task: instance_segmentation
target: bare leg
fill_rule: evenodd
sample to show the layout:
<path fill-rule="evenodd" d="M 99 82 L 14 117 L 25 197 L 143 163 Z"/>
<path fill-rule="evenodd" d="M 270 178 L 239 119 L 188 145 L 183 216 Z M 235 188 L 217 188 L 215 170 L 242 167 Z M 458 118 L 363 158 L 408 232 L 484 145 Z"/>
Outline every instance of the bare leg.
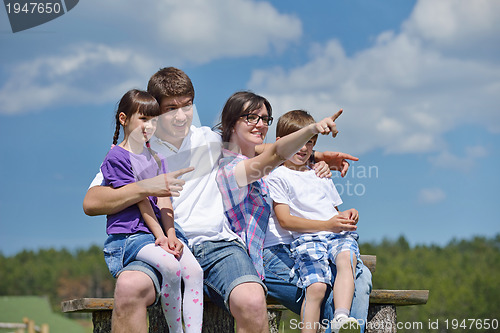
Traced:
<path fill-rule="evenodd" d="M 253 282 L 247 282 L 236 286 L 231 292 L 229 300 L 230 307 L 230 311 L 236 322 L 236 329 L 237 333 L 245 333 L 249 332 L 256 333 L 265 333 L 269 332 L 268 324 L 266 300 L 264 290 L 260 284 Z"/>
<path fill-rule="evenodd" d="M 334 303 L 336 309 L 340 308 L 349 309 L 351 308 L 352 299 L 354 294 L 354 282 L 353 269 L 356 265 L 356 258 L 357 257 L 353 256 L 353 263 L 350 262 L 350 251 L 343 251 L 337 255 L 336 261 L 337 273 L 334 283 L 333 292 Z"/>
<path fill-rule="evenodd" d="M 139 271 L 124 271 L 118 277 L 116 284 L 114 296 L 114 306 L 112 316 L 112 333 L 147 333 L 148 329 L 147 318 L 147 307 L 154 303 L 156 295 L 155 288 L 151 279 L 147 274 Z"/>
<path fill-rule="evenodd" d="M 302 320 L 304 327 L 301 331 L 303 333 L 316 333 L 319 327 L 320 313 L 321 307 L 325 294 L 327 287 L 326 283 L 318 283 L 320 282 L 312 284 L 306 288 L 306 294 L 302 309 Z"/>

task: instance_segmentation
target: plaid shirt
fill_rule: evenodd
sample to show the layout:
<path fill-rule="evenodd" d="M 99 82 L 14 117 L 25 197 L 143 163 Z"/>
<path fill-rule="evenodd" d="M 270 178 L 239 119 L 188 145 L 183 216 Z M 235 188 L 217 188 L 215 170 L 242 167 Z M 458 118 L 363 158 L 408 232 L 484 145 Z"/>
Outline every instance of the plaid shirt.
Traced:
<path fill-rule="evenodd" d="M 225 214 L 231 225 L 232 230 L 238 234 L 245 243 L 251 259 L 261 279 L 264 279 L 263 259 L 262 258 L 263 245 L 269 218 L 271 207 L 267 200 L 270 200 L 268 187 L 266 183 L 261 179 L 243 187 L 238 187 L 234 172 L 236 164 L 248 157 L 223 149 L 223 156 L 220 160 L 217 175 L 217 183 L 223 199 Z"/>

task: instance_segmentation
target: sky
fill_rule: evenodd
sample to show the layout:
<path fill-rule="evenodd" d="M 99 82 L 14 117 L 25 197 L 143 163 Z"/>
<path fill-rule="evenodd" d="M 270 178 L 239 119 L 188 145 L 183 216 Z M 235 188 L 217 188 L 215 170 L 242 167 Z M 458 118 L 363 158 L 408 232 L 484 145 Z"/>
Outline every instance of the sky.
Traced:
<path fill-rule="evenodd" d="M 3 143 L 0 167 L 0 254 L 11 256 L 25 249 L 34 250 L 50 248 L 75 250 L 95 244 L 101 246 L 106 238 L 104 216 L 87 217 L 82 210 L 83 198 L 111 143 L 114 130 L 113 117 L 117 102 L 126 91 L 133 88 L 145 89 L 150 76 L 162 67 L 173 66 L 183 69 L 192 79 L 196 93 L 195 101 L 201 125 L 213 127 L 227 98 L 237 90 L 251 90 L 269 99 L 275 118 L 291 109 L 306 109 L 319 121 L 343 107 L 344 112 L 336 123 L 340 132 L 336 139 L 321 137 L 315 149 L 346 152 L 358 157 L 344 179 L 337 174 L 332 177 L 345 203 L 339 209 L 357 208 L 360 213 L 358 228 L 361 243 L 396 239 L 403 235 L 411 245 L 445 245 L 455 239 L 469 239 L 476 236 L 491 237 L 500 232 L 499 194 L 500 146 L 500 2 L 496 0 L 348 0 L 287 1 L 221 0 L 96 1 L 86 0 L 78 3 L 72 10 L 48 23 L 13 34 L 4 6 L 0 11 L 0 138 Z M 274 130 L 272 125 L 266 142 L 273 142 Z"/>

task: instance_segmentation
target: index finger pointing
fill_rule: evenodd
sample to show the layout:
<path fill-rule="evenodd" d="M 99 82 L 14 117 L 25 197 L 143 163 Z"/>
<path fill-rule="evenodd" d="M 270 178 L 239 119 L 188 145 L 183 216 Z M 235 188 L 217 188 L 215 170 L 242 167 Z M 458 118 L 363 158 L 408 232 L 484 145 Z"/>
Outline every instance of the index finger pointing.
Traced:
<path fill-rule="evenodd" d="M 334 122 L 343 112 L 343 109 L 340 109 L 339 111 L 334 114 L 331 118 Z"/>
<path fill-rule="evenodd" d="M 176 178 L 181 176 L 186 173 L 191 172 L 196 168 L 192 167 L 187 167 L 189 168 L 185 168 L 172 172 L 171 171 L 171 175 Z"/>
<path fill-rule="evenodd" d="M 347 160 L 358 161 L 359 159 L 359 158 L 346 153 L 339 153 L 339 157 L 340 157 Z"/>

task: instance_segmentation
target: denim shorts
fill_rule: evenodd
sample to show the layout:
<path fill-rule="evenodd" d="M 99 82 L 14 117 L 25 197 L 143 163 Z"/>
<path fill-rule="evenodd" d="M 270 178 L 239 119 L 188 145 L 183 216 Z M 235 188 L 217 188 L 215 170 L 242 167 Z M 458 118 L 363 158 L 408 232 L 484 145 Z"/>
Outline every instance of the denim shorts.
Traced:
<path fill-rule="evenodd" d="M 104 245 L 103 251 L 105 260 L 110 273 L 116 278 L 122 271 L 139 271 L 148 275 L 151 279 L 156 289 L 156 294 L 159 295 L 161 282 L 161 274 L 151 266 L 141 261 L 135 260 L 138 252 L 146 245 L 155 242 L 155 237 L 151 234 L 143 232 L 132 234 L 121 234 L 109 235 Z M 187 245 L 188 241 L 182 229 L 175 222 L 175 233 L 178 239 Z"/>
<path fill-rule="evenodd" d="M 204 271 L 204 291 L 214 303 L 229 311 L 229 297 L 232 290 L 237 286 L 243 283 L 250 282 L 255 282 L 260 284 L 263 288 L 265 293 L 267 293 L 267 288 L 259 277 L 255 268 L 251 261 L 246 249 L 238 240 L 231 241 L 207 241 L 193 245 L 193 253 Z"/>

